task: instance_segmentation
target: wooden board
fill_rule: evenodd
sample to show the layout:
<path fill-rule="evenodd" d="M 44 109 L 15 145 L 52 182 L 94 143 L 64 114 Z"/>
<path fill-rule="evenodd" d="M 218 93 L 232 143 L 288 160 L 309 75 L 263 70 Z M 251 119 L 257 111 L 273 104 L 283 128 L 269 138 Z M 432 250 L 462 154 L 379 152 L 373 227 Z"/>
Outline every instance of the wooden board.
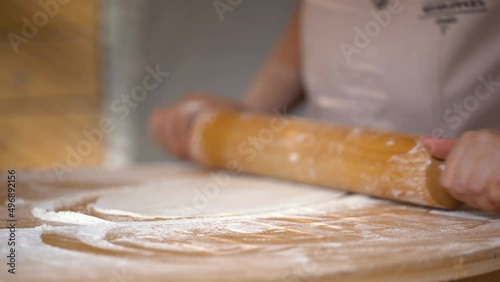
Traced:
<path fill-rule="evenodd" d="M 153 166 L 142 166 L 119 170 L 94 169 L 78 170 L 68 174 L 60 183 L 51 171 L 18 171 L 16 175 L 17 187 L 17 257 L 18 272 L 14 277 L 7 273 L 5 262 L 8 229 L 0 229 L 0 281 L 6 281 L 447 281 L 487 274 L 490 280 L 468 280 L 473 281 L 497 281 L 500 268 L 500 215 L 471 210 L 451 211 L 433 210 L 316 187 L 307 187 L 288 182 L 230 174 L 222 183 L 216 174 L 194 167 L 172 164 Z M 138 218 L 133 215 L 100 213 L 93 207 L 105 198 L 111 202 L 125 193 L 132 193 L 133 208 L 155 206 L 168 215 L 177 215 L 167 218 Z M 168 206 L 169 198 L 197 190 L 205 194 L 219 212 L 202 216 L 187 209 L 184 215 L 178 215 L 180 206 Z M 6 222 L 6 172 L 3 172 L 0 196 L 2 228 Z M 234 213 L 234 201 L 246 205 L 253 201 L 261 210 Z M 205 188 L 205 184 L 224 183 L 217 192 Z M 297 200 L 297 195 L 309 199 L 307 203 Z M 196 187 L 186 185 L 192 180 L 198 181 Z M 322 196 L 320 200 L 308 197 L 313 194 Z M 237 183 L 255 183 L 244 187 Z M 277 203 L 269 208 L 270 199 Z M 77 217 L 68 221 L 69 215 Z M 166 206 L 160 206 L 163 198 Z"/>

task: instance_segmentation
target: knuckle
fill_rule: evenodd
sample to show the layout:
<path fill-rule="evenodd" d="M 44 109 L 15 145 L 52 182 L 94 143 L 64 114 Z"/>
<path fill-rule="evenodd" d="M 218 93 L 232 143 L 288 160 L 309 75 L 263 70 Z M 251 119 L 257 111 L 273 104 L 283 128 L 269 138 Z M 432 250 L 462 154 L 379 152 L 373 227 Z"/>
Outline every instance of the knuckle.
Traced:
<path fill-rule="evenodd" d="M 462 139 L 466 139 L 469 140 L 474 138 L 474 136 L 478 133 L 475 131 L 467 131 L 462 134 Z"/>
<path fill-rule="evenodd" d="M 480 131 L 468 131 L 463 134 L 459 141 L 459 144 L 463 145 L 467 144 L 469 146 L 481 147 L 492 142 L 493 139 L 494 141 L 494 135 L 490 132 L 486 130 L 482 130 Z"/>
<path fill-rule="evenodd" d="M 496 131 L 489 129 L 481 129 L 477 131 L 477 132 L 489 135 L 490 136 L 494 136 L 498 133 Z"/>
<path fill-rule="evenodd" d="M 490 132 L 484 131 L 479 131 L 474 135 L 474 139 L 476 143 L 483 144 L 490 141 L 492 139 L 492 135 Z"/>

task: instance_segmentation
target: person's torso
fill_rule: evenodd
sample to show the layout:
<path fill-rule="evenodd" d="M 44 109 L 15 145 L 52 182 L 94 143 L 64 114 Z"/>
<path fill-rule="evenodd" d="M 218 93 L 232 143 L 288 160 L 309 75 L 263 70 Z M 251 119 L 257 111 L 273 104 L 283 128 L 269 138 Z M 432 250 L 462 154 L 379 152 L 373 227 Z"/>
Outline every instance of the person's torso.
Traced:
<path fill-rule="evenodd" d="M 305 0 L 303 4 L 302 24 L 302 62 L 303 76 L 309 102 L 309 115 L 322 120 L 358 126 L 425 134 L 456 136 L 466 130 L 484 128 L 500 128 L 500 0 L 358 0 Z"/>

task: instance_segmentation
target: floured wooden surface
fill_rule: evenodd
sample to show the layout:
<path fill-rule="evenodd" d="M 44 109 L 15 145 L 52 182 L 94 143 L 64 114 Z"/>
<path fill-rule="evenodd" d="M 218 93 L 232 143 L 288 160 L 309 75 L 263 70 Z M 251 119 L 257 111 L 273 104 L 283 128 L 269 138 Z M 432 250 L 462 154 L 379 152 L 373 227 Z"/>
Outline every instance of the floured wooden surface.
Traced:
<path fill-rule="evenodd" d="M 500 269 L 500 216 L 476 211 L 448 212 L 409 206 L 333 190 L 245 176 L 229 176 L 223 173 L 212 173 L 178 165 L 132 168 L 120 171 L 90 170 L 75 171 L 60 183 L 51 172 L 18 172 L 18 226 L 24 227 L 17 231 L 18 274 L 8 276 L 4 268 L 0 274 L 1 281 L 66 281 L 327 281 L 336 279 L 350 281 L 382 281 L 395 280 L 418 281 L 439 281 L 472 276 Z M 0 234 L 0 241 L 5 243 L 8 234 L 4 228 Z M 0 257 L 7 255 L 6 245 L 2 243 Z M 0 199 L 5 211 L 5 194 Z M 4 212 L 0 218 L 5 222 Z"/>

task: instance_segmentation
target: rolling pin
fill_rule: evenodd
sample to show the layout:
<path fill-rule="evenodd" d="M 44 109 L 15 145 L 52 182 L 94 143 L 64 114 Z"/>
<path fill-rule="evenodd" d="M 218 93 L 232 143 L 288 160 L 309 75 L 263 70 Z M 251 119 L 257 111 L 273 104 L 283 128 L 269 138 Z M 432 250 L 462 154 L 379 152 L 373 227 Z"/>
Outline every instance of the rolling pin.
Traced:
<path fill-rule="evenodd" d="M 242 112 L 212 112 L 203 114 L 194 121 L 189 147 L 191 158 L 207 166 L 231 170 L 327 187 L 415 204 L 447 209 L 456 208 L 462 204 L 450 196 L 439 183 L 441 161 L 434 158 L 426 151 L 418 136 L 406 134 L 320 123 L 316 121 L 279 115 L 254 114 Z"/>

